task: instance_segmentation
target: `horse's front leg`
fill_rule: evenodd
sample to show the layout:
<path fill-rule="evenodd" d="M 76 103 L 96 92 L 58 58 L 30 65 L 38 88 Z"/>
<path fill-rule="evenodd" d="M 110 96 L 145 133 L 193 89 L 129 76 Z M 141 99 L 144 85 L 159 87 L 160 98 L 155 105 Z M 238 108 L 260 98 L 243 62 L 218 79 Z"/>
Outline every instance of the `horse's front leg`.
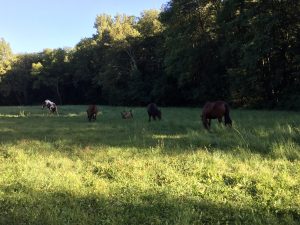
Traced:
<path fill-rule="evenodd" d="M 208 119 L 208 129 L 210 129 L 211 125 L 211 119 Z"/>
<path fill-rule="evenodd" d="M 205 119 L 203 123 L 203 124 L 206 130 L 207 129 L 209 132 L 210 128 L 210 119 Z"/>

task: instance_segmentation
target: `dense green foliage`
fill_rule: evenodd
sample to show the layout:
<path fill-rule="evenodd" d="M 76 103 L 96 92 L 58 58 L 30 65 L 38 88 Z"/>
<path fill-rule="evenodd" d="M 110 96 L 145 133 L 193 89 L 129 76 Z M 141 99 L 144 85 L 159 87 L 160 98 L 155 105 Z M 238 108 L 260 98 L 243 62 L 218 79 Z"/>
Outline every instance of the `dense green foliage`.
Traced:
<path fill-rule="evenodd" d="M 102 104 L 119 105 L 144 105 L 152 101 L 165 105 L 199 105 L 209 100 L 224 99 L 238 106 L 273 108 L 300 109 L 300 2 L 295 0 L 288 1 L 236 0 L 216 1 L 198 0 L 170 0 L 160 12 L 153 10 L 144 11 L 139 18 L 120 14 L 115 16 L 100 14 L 95 20 L 96 33 L 91 37 L 83 39 L 72 49 L 47 49 L 39 53 L 18 55 L 14 61 L 9 46 L 2 38 L 0 44 L 0 104 L 34 104 L 39 103 L 46 98 L 50 98 L 60 104 L 76 104 L 97 102 Z"/>
<path fill-rule="evenodd" d="M 6 74 L 6 72 L 10 70 L 11 68 L 11 64 L 13 60 L 13 54 L 11 50 L 10 46 L 2 37 L 0 40 L 0 76 Z"/>
<path fill-rule="evenodd" d="M 86 116 L 86 106 L 67 106 L 59 108 L 60 116 L 49 115 L 39 107 L 1 107 L 0 122 L 0 224 L 77 224 L 240 224 L 300 224 L 300 117 L 298 113 L 290 112 L 246 111 L 236 110 L 232 112 L 235 127 L 231 129 L 219 125 L 214 121 L 211 134 L 202 128 L 198 109 L 180 108 L 163 108 L 163 121 L 148 123 L 146 110 L 142 108 L 133 108 L 134 120 L 121 120 L 122 107 L 101 107 L 101 113 L 96 122 L 88 123 Z"/>

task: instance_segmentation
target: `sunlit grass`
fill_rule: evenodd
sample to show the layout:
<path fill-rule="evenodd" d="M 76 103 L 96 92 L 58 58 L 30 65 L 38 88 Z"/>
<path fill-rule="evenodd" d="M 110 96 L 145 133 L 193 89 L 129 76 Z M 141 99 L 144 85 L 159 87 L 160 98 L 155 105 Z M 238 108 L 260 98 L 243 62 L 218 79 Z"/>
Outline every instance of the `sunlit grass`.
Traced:
<path fill-rule="evenodd" d="M 293 112 L 249 111 L 237 110 L 231 112 L 235 129 L 229 129 L 213 121 L 212 132 L 205 131 L 200 124 L 200 109 L 182 108 L 163 108 L 163 121 L 149 123 L 145 108 L 134 108 L 134 120 L 122 120 L 120 113 L 124 107 L 100 107 L 101 113 L 96 122 L 88 123 L 84 106 L 67 106 L 59 108 L 59 116 L 50 115 L 38 106 L 31 107 L 0 107 L 0 224 L 300 224 L 300 114 Z"/>

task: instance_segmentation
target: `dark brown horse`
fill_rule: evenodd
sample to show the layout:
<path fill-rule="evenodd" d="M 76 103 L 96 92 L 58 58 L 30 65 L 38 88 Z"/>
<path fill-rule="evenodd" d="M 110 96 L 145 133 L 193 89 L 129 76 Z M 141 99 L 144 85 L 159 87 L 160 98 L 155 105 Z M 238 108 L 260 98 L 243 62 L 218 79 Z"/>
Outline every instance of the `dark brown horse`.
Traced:
<path fill-rule="evenodd" d="M 205 128 L 209 130 L 211 123 L 211 119 L 218 119 L 219 123 L 223 122 L 222 121 L 222 118 L 224 115 L 225 125 L 232 126 L 232 121 L 229 114 L 229 107 L 227 103 L 223 101 L 216 101 L 214 102 L 207 102 L 204 106 L 202 112 L 202 121 Z"/>
<path fill-rule="evenodd" d="M 147 110 L 149 118 L 149 122 L 151 121 L 151 117 L 155 120 L 156 120 L 156 116 L 160 121 L 162 116 L 161 109 L 160 111 L 155 103 L 151 103 L 147 106 Z"/>
<path fill-rule="evenodd" d="M 95 105 L 89 105 L 88 109 L 87 110 L 87 116 L 90 123 L 92 119 L 95 120 L 96 120 L 97 115 L 98 111 L 97 106 Z"/>

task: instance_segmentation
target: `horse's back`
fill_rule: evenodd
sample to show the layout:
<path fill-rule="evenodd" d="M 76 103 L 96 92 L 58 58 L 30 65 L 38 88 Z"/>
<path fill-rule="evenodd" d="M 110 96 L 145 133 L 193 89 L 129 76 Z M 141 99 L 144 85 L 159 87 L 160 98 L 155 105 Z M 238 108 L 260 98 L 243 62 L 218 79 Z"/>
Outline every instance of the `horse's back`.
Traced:
<path fill-rule="evenodd" d="M 214 104 L 213 109 L 217 111 L 220 111 L 225 112 L 226 106 L 227 103 L 223 101 L 218 101 L 214 102 Z"/>
<path fill-rule="evenodd" d="M 155 103 L 150 103 L 147 107 L 147 111 L 150 112 L 158 111 L 158 107 L 157 106 Z"/>
<path fill-rule="evenodd" d="M 53 113 L 56 112 L 57 112 L 57 108 L 56 104 L 48 99 L 46 99 L 43 104 L 42 108 L 47 107 L 49 111 Z"/>
<path fill-rule="evenodd" d="M 213 102 L 208 102 L 204 105 L 202 113 L 202 116 L 213 119 L 218 118 L 223 116 L 226 110 L 226 105 L 227 103 L 223 101 L 217 101 Z"/>
<path fill-rule="evenodd" d="M 90 114 L 93 114 L 98 112 L 97 106 L 95 105 L 89 105 L 87 112 Z"/>

